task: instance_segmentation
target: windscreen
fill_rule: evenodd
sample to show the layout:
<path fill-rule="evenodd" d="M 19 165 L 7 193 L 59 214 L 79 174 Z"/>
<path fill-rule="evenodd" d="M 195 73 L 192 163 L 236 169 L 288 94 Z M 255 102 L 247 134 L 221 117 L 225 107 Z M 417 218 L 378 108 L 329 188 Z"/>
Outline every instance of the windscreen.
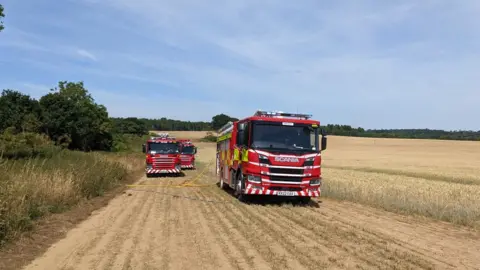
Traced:
<path fill-rule="evenodd" d="M 184 146 L 182 149 L 182 153 L 185 154 L 194 154 L 194 147 L 192 146 Z"/>
<path fill-rule="evenodd" d="M 154 153 L 167 154 L 171 154 L 178 153 L 179 151 L 179 149 L 178 144 L 174 143 L 154 143 L 152 142 L 148 144 L 148 149 L 149 153 L 156 152 Z"/>
<path fill-rule="evenodd" d="M 308 153 L 319 152 L 318 141 L 318 128 L 312 128 L 311 125 L 304 124 L 284 125 L 281 123 L 254 123 L 252 132 L 251 147 L 255 149 L 260 149 L 268 151 L 281 151 L 294 153 L 299 152 Z"/>

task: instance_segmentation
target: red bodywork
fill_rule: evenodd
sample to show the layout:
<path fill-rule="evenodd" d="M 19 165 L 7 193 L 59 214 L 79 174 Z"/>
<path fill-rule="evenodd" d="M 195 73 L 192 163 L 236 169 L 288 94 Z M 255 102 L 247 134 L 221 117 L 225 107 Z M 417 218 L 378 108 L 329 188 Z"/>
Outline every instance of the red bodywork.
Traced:
<path fill-rule="evenodd" d="M 145 170 L 147 175 L 160 174 L 181 174 L 180 144 L 174 139 L 170 138 L 157 137 L 153 137 L 147 141 L 143 146 L 143 152 L 146 153 L 146 166 Z M 175 149 L 178 151 L 169 150 L 168 152 L 164 149 Z"/>
<path fill-rule="evenodd" d="M 195 146 L 191 141 L 190 139 L 179 139 L 177 140 L 180 144 L 180 149 L 181 155 L 180 153 L 181 164 L 181 168 L 184 169 L 195 169 L 195 157 L 196 151 L 197 151 Z"/>
<path fill-rule="evenodd" d="M 320 127 L 320 121 L 309 120 L 307 116 L 301 115 L 308 119 L 302 119 L 296 113 L 297 118 L 285 116 L 281 112 L 276 116 L 267 115 L 257 112 L 257 114 L 226 125 L 220 129 L 217 145 L 217 172 L 222 188 L 226 186 L 233 188 L 238 196 L 242 194 L 288 196 L 309 198 L 320 196 L 322 180 L 321 173 L 321 150 L 326 149 L 326 137 L 319 139 Z M 273 144 L 282 140 L 292 142 L 293 147 L 274 148 Z M 259 147 L 251 144 L 259 144 L 266 141 L 269 146 Z M 302 143 L 313 147 L 300 148 L 296 143 Z"/>

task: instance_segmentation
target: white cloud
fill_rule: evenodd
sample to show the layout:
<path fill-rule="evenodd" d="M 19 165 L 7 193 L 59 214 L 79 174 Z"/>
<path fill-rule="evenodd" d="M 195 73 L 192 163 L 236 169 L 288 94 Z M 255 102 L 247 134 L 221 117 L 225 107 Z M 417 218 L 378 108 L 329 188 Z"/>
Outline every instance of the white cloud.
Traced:
<path fill-rule="evenodd" d="M 81 56 L 89 59 L 96 62 L 97 60 L 96 56 L 89 52 L 83 49 L 78 49 L 76 52 L 77 54 Z"/>

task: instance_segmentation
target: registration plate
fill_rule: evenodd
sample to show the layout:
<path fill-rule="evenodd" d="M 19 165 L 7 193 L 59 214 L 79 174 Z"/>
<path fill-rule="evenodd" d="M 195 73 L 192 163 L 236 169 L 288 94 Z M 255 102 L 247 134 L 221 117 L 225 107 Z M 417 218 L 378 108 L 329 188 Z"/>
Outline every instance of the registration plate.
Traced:
<path fill-rule="evenodd" d="M 296 192 L 292 191 L 278 191 L 277 194 L 279 196 L 293 196 L 297 195 Z"/>

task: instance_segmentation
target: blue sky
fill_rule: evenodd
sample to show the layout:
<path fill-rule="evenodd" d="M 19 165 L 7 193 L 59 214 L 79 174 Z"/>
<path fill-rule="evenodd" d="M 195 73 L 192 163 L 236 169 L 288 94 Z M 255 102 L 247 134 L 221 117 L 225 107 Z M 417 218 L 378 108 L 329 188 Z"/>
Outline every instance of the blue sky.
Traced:
<path fill-rule="evenodd" d="M 16 89 L 38 98 L 62 80 L 83 81 L 96 100 L 106 106 L 111 116 L 165 117 L 187 120 L 210 120 L 214 114 L 223 113 L 238 117 L 250 116 L 257 108 L 277 110 L 308 112 L 323 123 L 346 124 L 368 128 L 410 128 L 479 129 L 480 104 L 480 27 L 480 0 L 449 1 L 437 0 L 374 1 L 370 0 L 293 1 L 253 0 L 220 1 L 108 0 L 0 0 L 5 9 L 5 30 L 0 33 L 0 89 Z"/>

